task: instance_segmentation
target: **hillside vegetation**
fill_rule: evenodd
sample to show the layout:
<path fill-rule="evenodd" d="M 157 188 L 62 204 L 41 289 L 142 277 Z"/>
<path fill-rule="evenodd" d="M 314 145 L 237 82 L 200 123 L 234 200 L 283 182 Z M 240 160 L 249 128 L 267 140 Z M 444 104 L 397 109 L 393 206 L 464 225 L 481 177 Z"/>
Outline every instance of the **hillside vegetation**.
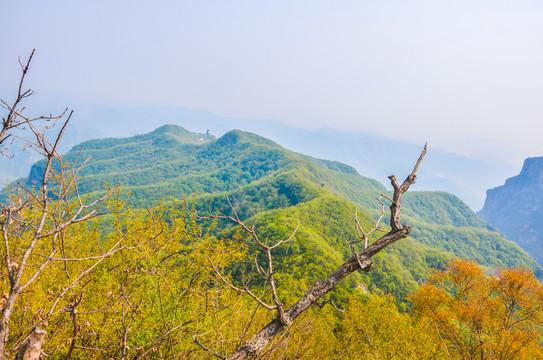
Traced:
<path fill-rule="evenodd" d="M 78 174 L 56 164 L 59 175 L 44 175 L 47 163 L 36 162 L 28 178 L 19 180 L 23 187 L 8 199 L 3 191 L 3 235 L 11 242 L 4 251 L 14 256 L 2 275 L 10 281 L 0 282 L 2 293 L 14 293 L 12 270 L 24 262 L 30 275 L 18 302 L 12 304 L 10 337 L 4 340 L 10 350 L 41 336 L 44 350 L 53 358 L 201 359 L 216 356 L 232 359 L 281 318 L 267 304 L 277 300 L 289 312 L 330 274 L 350 263 L 357 264 L 348 246 L 358 239 L 353 217 L 358 206 L 358 220 L 362 229 L 371 230 L 380 214 L 379 195 L 393 196 L 380 182 L 359 175 L 352 167 L 291 152 L 260 136 L 235 130 L 218 139 L 167 125 L 150 133 L 126 139 L 93 140 L 75 147 L 62 158 L 74 163 L 87 161 Z M 523 265 L 540 272 L 534 260 L 480 219 L 456 197 L 444 192 L 406 192 L 402 220 L 412 228 L 411 235 L 365 261 L 327 294 L 321 294 L 296 317 L 280 326 L 282 333 L 255 351 L 264 358 L 328 359 L 345 357 L 352 358 L 456 359 L 502 355 L 526 360 L 540 357 L 542 333 L 536 325 L 543 316 L 543 287 L 526 268 L 501 269 Z M 273 277 L 264 275 L 268 264 L 264 247 L 256 245 L 250 234 L 229 222 L 200 218 L 210 213 L 238 217 L 253 229 L 267 245 L 289 237 L 297 229 L 292 239 L 273 250 Z M 126 193 L 117 193 L 106 200 L 106 215 L 98 216 L 97 207 L 83 205 L 104 194 L 104 184 L 122 184 Z M 395 222 L 389 233 L 386 215 L 381 227 L 388 235 L 408 228 Z M 456 256 L 473 259 L 485 265 L 486 274 L 473 262 L 451 259 Z M 39 244 L 27 259 L 18 249 Z M 40 190 L 40 179 L 50 179 L 49 191 Z M 90 212 L 97 217 L 71 222 Z M 78 181 L 80 196 L 73 198 Z M 371 236 L 370 243 L 382 235 L 378 233 Z M 371 251 L 378 241 L 359 254 Z M 49 162 L 57 158 L 50 151 Z M 40 221 L 46 226 L 37 231 Z"/>
<path fill-rule="evenodd" d="M 318 159 L 290 151 L 265 138 L 240 131 L 232 131 L 217 139 L 207 135 L 192 133 L 178 126 L 166 125 L 150 133 L 129 138 L 92 140 L 75 147 L 63 157 L 71 163 L 90 158 L 80 172 L 80 192 L 96 197 L 105 183 L 110 185 L 121 184 L 124 191 L 130 193 L 130 204 L 142 208 L 163 200 L 170 201 L 194 197 L 197 210 L 207 211 L 208 203 L 212 211 L 230 214 L 227 196 L 242 219 L 257 226 L 263 237 L 278 239 L 287 237 L 300 220 L 300 227 L 293 242 L 287 247 L 277 250 L 275 260 L 282 264 L 282 281 L 295 296 L 309 284 L 323 277 L 349 256 L 347 243 L 356 239 L 353 217 L 355 206 L 359 207 L 364 226 L 369 230 L 381 210 L 376 198 L 382 193 L 387 194 L 386 188 L 377 181 L 359 175 L 354 168 L 338 162 Z M 501 267 L 526 266 L 538 272 L 540 268 L 533 259 L 479 218 L 458 197 L 442 192 L 412 192 L 406 194 L 404 202 L 404 220 L 414 227 L 411 238 L 391 247 L 376 258 L 373 270 L 367 274 L 358 274 L 340 287 L 334 296 L 345 301 L 347 293 L 360 286 L 372 292 L 392 293 L 399 303 L 404 303 L 406 296 L 414 291 L 432 267 L 441 267 L 449 259 L 455 256 L 476 260 L 491 270 Z M 39 178 L 44 163 L 38 162 L 33 166 L 29 177 L 24 181 L 29 185 Z M 218 223 L 214 231 L 215 236 L 229 236 L 228 223 Z"/>

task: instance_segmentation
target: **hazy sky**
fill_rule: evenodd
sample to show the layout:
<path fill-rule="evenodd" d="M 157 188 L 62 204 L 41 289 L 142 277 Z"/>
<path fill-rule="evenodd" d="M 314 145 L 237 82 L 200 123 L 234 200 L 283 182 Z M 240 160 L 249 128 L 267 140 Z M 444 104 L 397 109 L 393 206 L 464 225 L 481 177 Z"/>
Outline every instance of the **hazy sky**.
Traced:
<path fill-rule="evenodd" d="M 27 57 L 33 47 L 37 49 L 29 84 L 40 93 L 60 99 L 127 105 L 137 104 L 174 106 L 204 109 L 223 115 L 256 118 L 273 118 L 294 126 L 309 128 L 328 126 L 338 129 L 371 131 L 414 142 L 454 143 L 455 137 L 481 137 L 506 143 L 524 150 L 528 156 L 543 155 L 543 1 L 428 0 L 284 1 L 85 1 L 4 1 L 0 3 L 2 41 L 0 49 L 0 97 L 10 97 L 18 78 L 17 56 Z"/>

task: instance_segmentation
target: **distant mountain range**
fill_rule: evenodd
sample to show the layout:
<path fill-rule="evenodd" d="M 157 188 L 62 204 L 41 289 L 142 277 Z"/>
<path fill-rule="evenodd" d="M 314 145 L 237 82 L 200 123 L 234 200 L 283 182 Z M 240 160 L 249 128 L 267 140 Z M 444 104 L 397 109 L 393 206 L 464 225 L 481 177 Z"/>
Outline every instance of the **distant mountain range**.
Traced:
<path fill-rule="evenodd" d="M 504 185 L 488 190 L 487 197 L 483 209 L 479 212 L 479 216 L 503 231 L 507 238 L 516 242 L 542 265 L 543 263 L 543 157 L 527 158 L 519 175 L 506 180 Z"/>
<path fill-rule="evenodd" d="M 339 131 L 328 128 L 323 128 L 313 131 L 294 128 L 272 120 L 262 120 L 244 119 L 220 116 L 206 111 L 156 107 L 140 107 L 128 108 L 82 105 L 77 107 L 73 122 L 63 142 L 64 150 L 82 141 L 94 138 L 113 137 L 124 137 L 148 132 L 165 123 L 177 124 L 195 132 L 206 133 L 208 129 L 212 135 L 219 136 L 234 129 L 257 133 L 268 138 L 289 149 L 309 155 L 325 159 L 341 161 L 354 167 L 362 174 L 385 182 L 388 174 L 407 172 L 411 159 L 416 157 L 423 144 L 414 144 L 396 140 L 370 133 Z M 440 190 L 455 194 L 461 198 L 473 209 L 480 209 L 484 201 L 484 194 L 487 189 L 499 185 L 500 181 L 514 174 L 518 169 L 501 160 L 487 156 L 483 158 L 468 157 L 434 148 L 431 143 L 425 166 L 420 173 L 420 182 L 417 186 L 422 190 Z M 13 179 L 25 175 L 35 159 L 27 158 L 26 154 L 13 150 L 18 162 L 0 158 L 0 175 Z"/>
<path fill-rule="evenodd" d="M 323 160 L 291 151 L 264 137 L 238 130 L 230 131 L 218 138 L 204 133 L 193 133 L 175 125 L 166 125 L 146 134 L 125 138 L 111 138 L 87 141 L 76 146 L 62 157 L 69 161 L 91 158 L 80 173 L 80 193 L 94 196 L 102 193 L 104 184 L 122 184 L 126 192 L 130 192 L 130 202 L 137 207 L 152 205 L 160 200 L 175 205 L 175 199 L 192 199 L 194 194 L 196 208 L 206 211 L 209 203 L 213 210 L 226 214 L 231 213 L 225 198 L 230 198 L 240 217 L 250 223 L 254 223 L 262 238 L 276 239 L 283 238 L 300 222 L 300 227 L 295 240 L 276 254 L 283 272 L 281 280 L 292 291 L 304 288 L 305 281 L 315 281 L 323 277 L 349 256 L 347 242 L 356 238 L 353 221 L 355 204 L 360 210 L 359 215 L 365 227 L 370 228 L 378 214 L 377 195 L 388 192 L 380 182 L 360 175 L 353 167 L 336 161 Z M 441 266 L 453 256 L 474 259 L 491 269 L 498 267 L 527 266 L 541 274 L 538 264 L 515 244 L 507 240 L 491 226 L 477 217 L 474 212 L 457 197 L 443 192 L 413 191 L 405 194 L 403 220 L 413 227 L 412 237 L 394 245 L 375 258 L 374 270 L 366 274 L 357 274 L 339 288 L 336 297 L 362 285 L 371 291 L 385 291 L 401 299 L 418 287 L 430 268 Z M 20 180 L 29 186 L 36 182 L 43 170 L 44 161 L 33 165 L 28 177 Z M 408 170 L 395 172 L 400 179 L 405 176 L 418 158 L 418 153 L 401 165 Z M 229 227 L 219 223 L 216 232 L 231 236 Z"/>

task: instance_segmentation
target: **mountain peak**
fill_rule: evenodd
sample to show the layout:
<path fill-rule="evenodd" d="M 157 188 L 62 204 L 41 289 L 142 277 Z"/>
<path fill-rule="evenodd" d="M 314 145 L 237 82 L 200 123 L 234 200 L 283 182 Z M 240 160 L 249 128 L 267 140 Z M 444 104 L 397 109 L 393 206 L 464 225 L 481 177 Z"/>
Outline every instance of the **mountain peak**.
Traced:
<path fill-rule="evenodd" d="M 525 160 L 521 171 L 519 175 L 521 177 L 541 185 L 543 182 L 543 157 L 530 157 Z"/>
<path fill-rule="evenodd" d="M 250 132 L 246 132 L 239 130 L 231 130 L 218 139 L 216 143 L 222 146 L 230 146 L 236 144 L 247 143 L 251 143 L 255 145 L 263 145 L 272 148 L 278 148 L 276 149 L 283 148 L 273 141 Z"/>
<path fill-rule="evenodd" d="M 157 128 L 153 131 L 150 133 L 161 134 L 167 133 L 180 134 L 189 134 L 193 133 L 184 128 L 180 126 L 172 124 L 167 124 Z"/>
<path fill-rule="evenodd" d="M 198 144 L 205 143 L 216 138 L 212 135 L 208 134 L 195 133 L 188 130 L 180 126 L 171 124 L 167 124 L 160 127 L 148 134 L 150 136 L 171 136 L 176 140 L 182 143 L 191 144 Z"/>

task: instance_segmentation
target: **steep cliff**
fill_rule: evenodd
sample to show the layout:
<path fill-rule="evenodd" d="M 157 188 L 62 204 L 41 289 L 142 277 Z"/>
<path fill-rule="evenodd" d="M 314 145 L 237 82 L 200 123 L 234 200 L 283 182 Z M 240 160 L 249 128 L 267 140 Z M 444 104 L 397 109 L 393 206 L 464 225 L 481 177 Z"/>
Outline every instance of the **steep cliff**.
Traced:
<path fill-rule="evenodd" d="M 507 179 L 504 185 L 487 191 L 487 197 L 483 209 L 479 212 L 479 216 L 502 231 L 508 239 L 516 242 L 542 265 L 543 261 L 543 157 L 527 158 L 520 173 L 514 177 Z"/>

